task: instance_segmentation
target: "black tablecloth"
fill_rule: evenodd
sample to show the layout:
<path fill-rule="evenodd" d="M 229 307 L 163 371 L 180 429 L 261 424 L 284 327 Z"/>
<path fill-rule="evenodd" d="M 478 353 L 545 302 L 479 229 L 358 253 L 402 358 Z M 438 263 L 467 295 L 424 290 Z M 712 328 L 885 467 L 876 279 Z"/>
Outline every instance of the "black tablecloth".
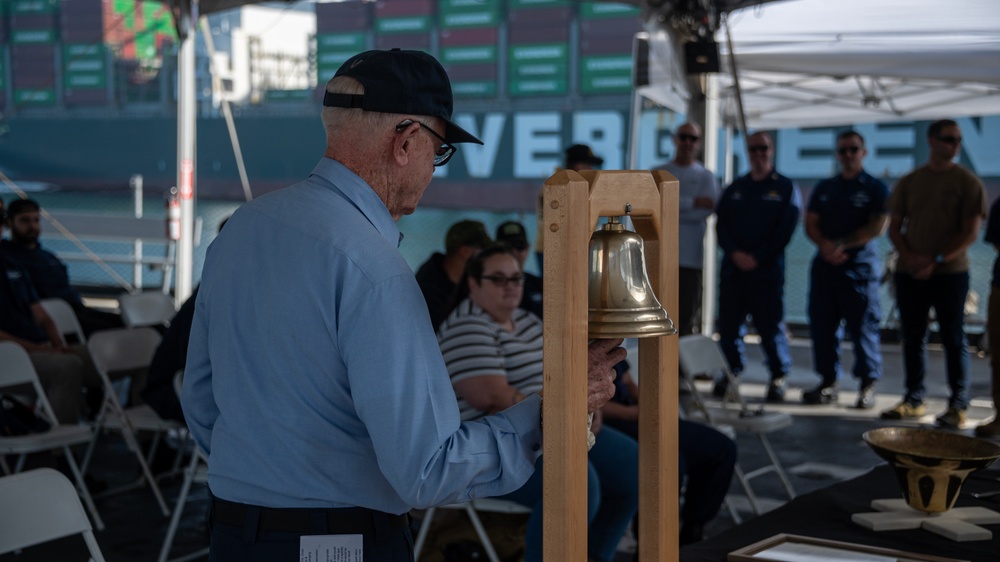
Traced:
<path fill-rule="evenodd" d="M 901 497 L 896 479 L 889 465 L 884 464 L 863 475 L 796 498 L 781 507 L 704 541 L 681 548 L 680 555 L 681 562 L 724 562 L 729 552 L 781 533 L 793 534 L 896 549 L 911 552 L 949 557 L 976 562 L 1000 562 L 1000 525 L 985 526 L 993 532 L 993 539 L 986 541 L 957 542 L 922 529 L 874 532 L 850 521 L 853 514 L 873 511 L 870 506 L 872 500 Z M 984 470 L 972 474 L 966 481 L 955 507 L 982 506 L 1000 512 L 1000 496 L 981 500 L 974 499 L 967 493 L 1000 489 L 1000 470 Z"/>

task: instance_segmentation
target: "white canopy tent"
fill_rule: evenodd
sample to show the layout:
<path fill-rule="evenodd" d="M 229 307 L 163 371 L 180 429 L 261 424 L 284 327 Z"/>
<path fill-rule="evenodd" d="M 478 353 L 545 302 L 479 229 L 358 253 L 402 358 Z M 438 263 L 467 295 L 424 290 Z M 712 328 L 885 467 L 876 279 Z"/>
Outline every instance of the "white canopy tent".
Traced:
<path fill-rule="evenodd" d="M 681 39 L 675 35 L 670 20 L 647 13 L 648 53 L 647 68 L 636 68 L 649 82 L 636 88 L 636 99 L 643 97 L 705 123 L 705 162 L 712 169 L 719 147 L 717 126 L 755 130 L 846 125 L 892 121 L 906 121 L 1000 114 L 1000 0 L 780 0 L 738 9 L 725 14 L 718 36 L 723 71 L 702 82 L 704 97 L 691 95 L 689 87 L 700 83 L 687 77 L 680 51 Z M 708 283 L 703 294 L 704 330 L 710 331 L 715 302 L 714 286 Z M 706 235 L 706 256 L 715 256 L 714 228 Z M 704 277 L 714 278 L 714 260 L 706 259 Z M 637 107 L 633 113 L 633 130 L 637 125 Z M 746 123 L 740 123 L 740 100 Z M 724 171 L 725 181 L 731 180 L 731 170 Z M 732 151 L 732 142 L 726 142 L 726 151 Z"/>
<path fill-rule="evenodd" d="M 747 124 L 750 129 L 770 129 L 1000 114 L 1000 2 L 993 0 L 786 0 L 729 12 L 718 36 L 724 69 L 719 75 L 722 119 L 725 124 L 737 124 L 737 108 L 726 28 L 731 36 Z M 672 54 L 675 49 L 662 23 L 651 17 L 648 23 L 653 63 L 660 66 L 650 74 L 664 79 L 641 89 L 639 94 L 672 109 L 686 112 L 689 95 L 683 79 L 683 64 Z"/>

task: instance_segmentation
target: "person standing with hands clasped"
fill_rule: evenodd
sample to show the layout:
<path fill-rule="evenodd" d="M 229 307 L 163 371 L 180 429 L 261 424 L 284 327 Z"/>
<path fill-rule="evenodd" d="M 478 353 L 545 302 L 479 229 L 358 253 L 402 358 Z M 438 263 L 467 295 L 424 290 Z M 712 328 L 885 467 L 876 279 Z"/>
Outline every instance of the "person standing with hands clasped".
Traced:
<path fill-rule="evenodd" d="M 414 211 L 437 166 L 444 165 L 455 152 L 454 143 L 481 141 L 453 122 L 450 80 L 439 62 L 425 52 L 394 50 L 364 52 L 347 60 L 327 85 L 322 118 L 327 137 L 326 153 L 307 180 L 259 198 L 237 210 L 208 251 L 195 308 L 182 394 L 183 411 L 193 436 L 208 455 L 211 508 L 211 561 L 299 561 L 302 550 L 345 553 L 368 562 L 407 562 L 413 559 L 408 510 L 510 493 L 528 481 L 541 450 L 541 395 L 532 394 L 505 410 L 473 422 L 462 421 L 423 297 L 410 268 L 397 249 L 402 237 L 395 221 Z M 618 340 L 599 340 L 589 346 L 588 411 L 598 410 L 614 394 L 612 366 L 626 356 Z"/>
<path fill-rule="evenodd" d="M 855 407 L 867 409 L 874 407 L 874 387 L 881 374 L 879 283 L 881 278 L 881 268 L 875 240 L 884 230 L 887 219 L 886 201 L 889 193 L 886 185 L 863 170 L 862 162 L 867 153 L 862 136 L 853 130 L 838 134 L 836 151 L 841 173 L 817 184 L 810 197 L 805 222 L 806 235 L 819 247 L 811 267 L 808 311 L 815 369 L 822 379 L 819 386 L 802 394 L 805 404 L 824 404 L 838 401 L 837 382 L 840 369 L 839 345 L 842 321 L 851 338 L 855 360 L 853 373 L 859 382 L 859 392 Z"/>
<path fill-rule="evenodd" d="M 930 156 L 928 163 L 901 178 L 892 191 L 888 204 L 890 213 L 889 236 L 899 255 L 895 274 L 896 294 L 902 332 L 906 391 L 900 403 L 880 415 L 884 419 L 896 420 L 920 418 L 926 413 L 923 401 L 925 392 L 926 342 L 930 308 L 934 309 L 945 354 L 947 378 L 951 393 L 947 410 L 936 419 L 938 425 L 950 429 L 960 428 L 965 424 L 968 404 L 969 365 L 964 328 L 964 308 L 969 286 L 969 262 L 966 251 L 977 238 L 987 207 L 986 192 L 980 179 L 952 160 L 959 154 L 962 138 L 958 124 L 951 120 L 939 120 L 929 126 L 927 134 Z"/>
<path fill-rule="evenodd" d="M 716 208 L 718 242 L 724 253 L 720 274 L 718 331 L 720 336 L 720 345 L 733 373 L 738 375 L 744 368 L 744 324 L 749 314 L 760 339 L 771 377 L 766 396 L 767 401 L 782 402 L 785 394 L 785 377 L 791 368 L 791 358 L 783 318 L 784 251 L 791 238 L 798 220 L 801 198 L 797 185 L 790 179 L 776 172 L 773 166 L 774 145 L 770 134 L 758 131 L 749 138 L 750 173 L 737 179 L 724 191 Z M 727 382 L 724 377 L 716 383 L 712 393 L 720 397 L 726 394 Z"/>

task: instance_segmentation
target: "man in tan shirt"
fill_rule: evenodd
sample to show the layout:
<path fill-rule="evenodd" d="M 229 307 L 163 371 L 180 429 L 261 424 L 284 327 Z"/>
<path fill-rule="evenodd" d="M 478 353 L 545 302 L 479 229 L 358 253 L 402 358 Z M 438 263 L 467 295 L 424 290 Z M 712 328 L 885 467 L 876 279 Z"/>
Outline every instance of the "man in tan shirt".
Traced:
<path fill-rule="evenodd" d="M 918 418 L 924 415 L 924 378 L 926 367 L 925 346 L 930 308 L 934 308 L 945 353 L 947 377 L 951 393 L 947 410 L 936 419 L 939 426 L 955 429 L 964 426 L 968 404 L 969 367 L 964 328 L 964 305 L 969 287 L 969 263 L 966 253 L 969 246 L 975 241 L 987 211 L 987 197 L 982 181 L 953 160 L 959 153 L 962 139 L 959 125 L 953 120 L 939 120 L 929 126 L 927 136 L 930 151 L 929 162 L 898 180 L 888 202 L 891 217 L 889 235 L 899 255 L 895 281 L 903 344 L 906 391 L 902 401 L 893 408 L 882 413 L 881 418 L 894 420 Z"/>

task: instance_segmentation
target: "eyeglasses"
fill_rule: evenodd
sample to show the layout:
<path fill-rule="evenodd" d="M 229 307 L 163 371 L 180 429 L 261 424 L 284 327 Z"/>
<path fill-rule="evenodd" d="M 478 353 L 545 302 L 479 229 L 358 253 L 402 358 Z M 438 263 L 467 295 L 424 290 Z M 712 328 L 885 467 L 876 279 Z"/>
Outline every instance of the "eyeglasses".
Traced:
<path fill-rule="evenodd" d="M 683 142 L 695 142 L 699 141 L 701 137 L 696 135 L 686 134 L 682 133 L 677 135 L 678 139 Z"/>
<path fill-rule="evenodd" d="M 407 119 L 397 125 L 396 128 L 397 132 L 401 132 L 415 122 L 443 143 L 436 150 L 433 165 L 437 167 L 445 165 L 450 159 L 456 151 L 456 147 L 449 143 L 433 129 L 421 122 L 413 120 Z"/>
<path fill-rule="evenodd" d="M 960 144 L 964 139 L 960 136 L 953 136 L 950 135 L 946 136 L 936 136 L 937 140 L 949 144 Z"/>
<path fill-rule="evenodd" d="M 853 146 L 848 146 L 838 147 L 836 151 L 838 155 L 857 154 L 861 149 L 861 147 L 851 145 Z"/>
<path fill-rule="evenodd" d="M 751 145 L 748 150 L 751 152 L 765 152 L 769 151 L 771 147 L 768 145 Z"/>
<path fill-rule="evenodd" d="M 521 286 L 523 283 L 525 278 L 523 274 L 514 275 L 510 277 L 498 274 L 494 274 L 496 275 L 482 276 L 481 279 L 490 281 L 494 285 L 501 288 L 506 286 L 509 284 L 515 286 Z"/>

